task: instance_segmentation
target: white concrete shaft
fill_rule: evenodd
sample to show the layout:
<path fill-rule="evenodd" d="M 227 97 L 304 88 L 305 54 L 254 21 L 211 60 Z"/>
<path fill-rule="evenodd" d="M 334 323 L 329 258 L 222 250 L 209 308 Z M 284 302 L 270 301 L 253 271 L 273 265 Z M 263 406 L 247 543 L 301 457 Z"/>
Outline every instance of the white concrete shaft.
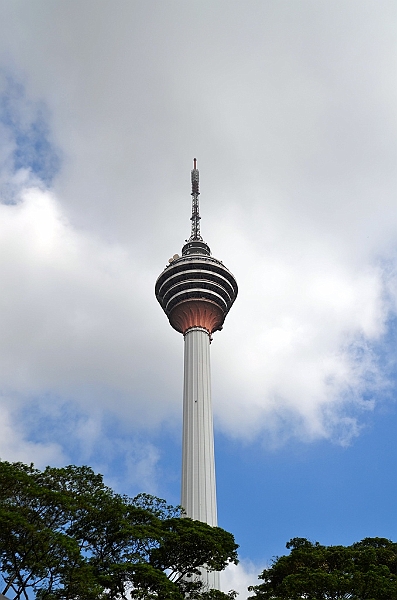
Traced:
<path fill-rule="evenodd" d="M 184 373 L 183 428 L 182 492 L 182 505 L 188 517 L 216 526 L 217 522 L 214 452 L 213 421 L 211 395 L 210 366 L 210 341 L 208 332 L 202 328 L 194 327 L 185 334 Z"/>
<path fill-rule="evenodd" d="M 212 526 L 217 526 L 217 513 L 214 450 L 213 421 L 211 394 L 210 361 L 210 338 L 208 332 L 204 329 L 197 326 L 186 331 L 184 338 L 184 378 L 183 423 L 182 476 L 182 496 L 181 503 L 188 517 L 204 522 Z M 211 573 L 203 572 L 202 576 L 210 588 L 219 590 L 219 573 Z"/>

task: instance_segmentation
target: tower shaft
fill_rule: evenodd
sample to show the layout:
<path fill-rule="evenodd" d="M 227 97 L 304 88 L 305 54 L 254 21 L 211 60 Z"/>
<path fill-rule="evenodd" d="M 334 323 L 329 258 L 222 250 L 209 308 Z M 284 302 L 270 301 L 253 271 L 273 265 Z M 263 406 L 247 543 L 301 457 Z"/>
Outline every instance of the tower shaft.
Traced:
<path fill-rule="evenodd" d="M 184 383 L 183 404 L 182 483 L 181 503 L 188 517 L 204 522 L 212 526 L 217 526 L 217 515 L 215 473 L 213 425 L 211 391 L 210 356 L 210 339 L 209 332 L 201 327 L 191 327 L 184 335 Z M 219 573 L 202 570 L 202 578 L 210 589 L 219 589 Z"/>
<path fill-rule="evenodd" d="M 186 332 L 184 339 L 184 382 L 183 405 L 183 430 L 182 487 L 182 505 L 188 517 L 207 523 L 212 526 L 217 526 L 217 515 L 215 481 L 214 446 L 210 370 L 210 341 L 208 331 L 198 327 L 194 327 Z"/>

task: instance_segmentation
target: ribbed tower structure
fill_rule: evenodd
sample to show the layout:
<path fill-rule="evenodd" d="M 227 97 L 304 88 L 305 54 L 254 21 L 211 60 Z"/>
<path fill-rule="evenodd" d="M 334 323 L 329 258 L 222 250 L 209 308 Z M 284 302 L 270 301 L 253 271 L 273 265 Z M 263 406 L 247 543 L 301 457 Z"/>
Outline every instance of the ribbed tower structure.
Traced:
<path fill-rule="evenodd" d="M 209 246 L 204 242 L 200 234 L 199 193 L 199 172 L 194 158 L 194 167 L 191 172 L 192 196 L 191 234 L 182 249 L 182 256 L 175 254 L 157 280 L 155 288 L 156 297 L 167 316 L 172 327 L 184 336 L 183 436 L 182 449 L 182 485 L 181 504 L 188 517 L 216 526 L 217 516 L 213 424 L 210 371 L 210 344 L 213 332 L 221 330 L 226 316 L 236 298 L 238 290 L 236 280 L 230 271 L 218 260 L 212 257 Z M 209 588 L 219 589 L 219 573 L 210 573 L 203 571 L 203 577 Z"/>

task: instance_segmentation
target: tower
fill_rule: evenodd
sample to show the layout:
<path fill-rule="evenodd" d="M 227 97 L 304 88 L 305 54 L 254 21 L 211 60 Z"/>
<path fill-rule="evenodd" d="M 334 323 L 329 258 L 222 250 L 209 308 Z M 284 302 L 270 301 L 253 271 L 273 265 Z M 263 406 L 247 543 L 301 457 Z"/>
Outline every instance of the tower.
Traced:
<path fill-rule="evenodd" d="M 226 316 L 236 298 L 238 290 L 236 280 L 230 271 L 218 260 L 212 257 L 209 246 L 204 242 L 200 234 L 199 193 L 199 173 L 195 159 L 191 174 L 192 198 L 191 235 L 182 248 L 182 256 L 175 254 L 158 278 L 155 287 L 155 294 L 172 327 L 184 336 L 183 436 L 182 445 L 182 485 L 181 504 L 190 518 L 204 522 L 212 526 L 217 526 L 217 517 L 213 425 L 210 372 L 210 345 L 214 331 L 221 330 Z M 206 573 L 202 574 L 210 588 L 219 589 L 219 573 Z"/>

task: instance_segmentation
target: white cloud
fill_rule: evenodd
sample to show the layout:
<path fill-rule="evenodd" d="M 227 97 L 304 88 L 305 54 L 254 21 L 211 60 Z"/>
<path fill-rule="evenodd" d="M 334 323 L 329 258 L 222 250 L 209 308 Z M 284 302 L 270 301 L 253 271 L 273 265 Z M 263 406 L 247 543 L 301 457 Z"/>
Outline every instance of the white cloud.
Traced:
<path fill-rule="evenodd" d="M 241 560 L 238 565 L 229 565 L 221 574 L 221 586 L 223 591 L 227 592 L 231 590 L 238 592 L 238 600 L 246 600 L 251 593 L 247 591 L 248 586 L 259 584 L 258 578 L 258 574 L 264 569 L 257 566 L 250 561 L 246 560 Z"/>
<path fill-rule="evenodd" d="M 138 485 L 148 493 L 158 495 L 158 483 L 159 475 L 157 468 L 160 455 L 159 450 L 152 444 L 147 442 L 143 443 L 130 445 L 126 453 L 127 473 L 127 479 L 134 485 Z"/>
<path fill-rule="evenodd" d="M 296 254 L 296 246 L 284 242 L 284 237 L 263 252 L 259 244 L 250 243 L 237 225 L 230 236 L 236 242 L 229 250 L 230 262 L 237 266 L 240 295 L 227 320 L 224 332 L 215 338 L 213 349 L 215 389 L 218 400 L 215 404 L 219 422 L 235 435 L 250 435 L 262 429 L 284 429 L 287 421 L 300 438 L 335 437 L 346 443 L 350 435 L 356 435 L 359 428 L 354 416 L 346 422 L 346 412 L 373 408 L 373 402 L 363 403 L 362 396 L 380 394 L 387 384 L 387 374 L 380 369 L 374 347 L 381 340 L 393 308 L 386 296 L 385 269 L 367 257 L 358 264 L 345 255 L 335 256 L 323 246 L 316 230 L 307 234 L 307 242 Z M 338 422 L 342 428 L 338 434 Z"/>
<path fill-rule="evenodd" d="M 49 464 L 54 465 L 60 465 L 65 463 L 67 459 L 63 450 L 59 444 L 53 442 L 45 443 L 39 441 L 35 442 L 28 439 L 27 433 L 24 429 L 22 419 L 18 419 L 18 415 L 14 414 L 8 405 L 10 400 L 5 397 L 1 398 L 0 413 L 0 459 L 11 462 L 15 462 L 20 461 L 29 464 L 33 462 L 38 468 L 43 468 Z"/>
<path fill-rule="evenodd" d="M 35 187 L 24 189 L 17 204 L 0 205 L 0 272 L 5 292 L 0 299 L 0 309 L 3 316 L 0 327 L 2 341 L 0 347 L 1 385 L 23 394 L 49 392 L 77 399 L 97 407 L 110 408 L 119 414 L 127 412 L 139 423 L 153 421 L 153 403 L 157 408 L 158 421 L 162 419 L 172 404 L 172 399 L 164 405 L 162 399 L 153 399 L 150 407 L 145 407 L 145 398 L 139 398 L 139 390 L 143 388 L 153 367 L 145 358 L 150 351 L 155 361 L 160 355 L 149 345 L 154 336 L 153 324 L 140 317 L 146 313 L 147 297 L 153 301 L 152 279 L 140 264 L 121 247 L 103 242 L 91 234 L 72 227 L 53 194 Z"/>

